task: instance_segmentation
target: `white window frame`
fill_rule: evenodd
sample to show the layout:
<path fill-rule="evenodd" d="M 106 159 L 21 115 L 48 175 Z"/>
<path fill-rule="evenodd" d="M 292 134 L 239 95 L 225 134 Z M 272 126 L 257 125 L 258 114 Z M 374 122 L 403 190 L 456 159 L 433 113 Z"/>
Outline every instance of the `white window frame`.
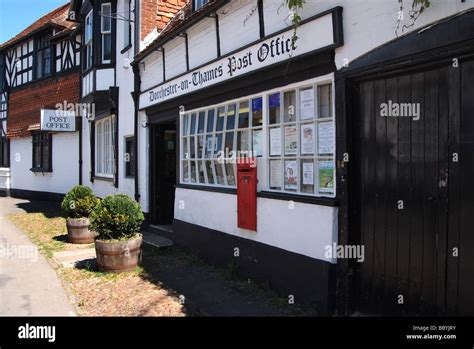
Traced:
<path fill-rule="evenodd" d="M 85 19 L 84 43 L 85 51 L 86 51 L 85 60 L 85 69 L 87 69 L 91 67 L 93 63 L 93 51 L 92 53 L 93 47 L 93 12 L 94 11 L 90 10 Z"/>
<path fill-rule="evenodd" d="M 105 3 L 101 4 L 101 43 L 102 47 L 101 54 L 101 60 L 103 64 L 107 64 L 111 63 L 111 59 L 104 59 L 104 46 L 105 40 L 104 40 L 107 35 L 110 36 L 110 40 L 112 40 L 111 30 L 112 28 L 112 23 L 111 14 L 112 8 L 111 3 Z M 108 30 L 104 30 L 104 20 L 106 20 L 110 21 L 110 27 Z M 108 17 L 104 17 L 104 7 L 108 7 L 110 8 L 109 12 Z M 113 46 L 111 41 L 111 56 L 112 54 L 112 50 Z"/>
<path fill-rule="evenodd" d="M 95 121 L 95 175 L 99 177 L 113 178 L 115 173 L 115 115 L 111 115 L 111 116 Z M 107 135 L 105 132 L 107 129 Z"/>
<path fill-rule="evenodd" d="M 259 156 L 257 161 L 258 185 L 259 191 L 264 191 L 312 197 L 336 197 L 336 164 L 335 159 L 336 149 L 335 100 L 334 73 L 326 75 L 240 98 L 227 101 L 223 103 L 190 110 L 180 114 L 180 129 L 179 133 L 180 151 L 179 157 L 180 183 L 185 185 L 218 187 L 227 188 L 235 188 L 235 185 L 228 185 L 224 171 L 224 184 L 209 183 L 207 176 L 207 171 L 205 171 L 205 183 L 199 183 L 198 166 L 196 170 L 196 182 L 192 182 L 191 171 L 191 161 L 188 161 L 187 175 L 188 181 L 185 183 L 183 170 L 185 161 L 190 160 L 183 157 L 184 141 L 190 142 L 191 121 L 190 116 L 187 125 L 187 130 L 183 129 L 185 115 L 199 114 L 200 111 L 206 110 L 205 135 L 207 135 L 207 113 L 210 109 L 215 109 L 213 132 L 213 149 L 216 136 L 221 131 L 216 131 L 219 107 L 225 107 L 225 115 L 227 115 L 227 105 L 237 104 L 235 120 L 233 150 L 237 149 L 238 118 L 238 102 L 249 100 L 250 144 L 252 144 L 252 135 L 254 130 L 262 130 L 262 156 Z M 314 98 L 315 118 L 301 121 L 297 110 L 297 120 L 284 124 L 283 97 L 284 92 L 295 90 L 297 109 L 299 109 L 299 91 L 312 86 L 314 90 Z M 333 132 L 334 152 L 329 155 L 318 155 L 318 124 L 324 122 L 333 122 Z M 319 173 L 318 161 L 331 161 L 333 169 L 333 192 L 323 193 L 319 192 Z M 284 164 L 285 159 L 296 159 L 298 166 L 298 191 L 289 191 L 284 189 Z M 301 155 L 300 124 L 314 123 L 314 155 Z M 332 116 L 319 119 L 318 93 L 317 86 L 331 84 L 331 102 Z M 284 155 L 284 127 L 289 124 L 297 124 L 298 151 L 296 155 Z M 313 160 L 313 173 L 314 177 L 313 192 L 307 193 L 302 191 L 301 160 Z M 280 92 L 280 124 L 269 124 L 269 115 L 268 96 Z M 270 189 L 270 160 L 278 160 L 282 160 L 281 189 Z M 281 128 L 281 156 L 270 156 L 269 129 L 276 126 Z M 263 125 L 254 127 L 251 123 L 252 119 L 251 100 L 262 96 Z M 227 117 L 225 118 L 223 131 L 222 148 L 224 149 Z M 205 164 L 206 158 L 194 160 L 196 166 L 200 163 Z M 212 169 L 216 183 L 216 160 Z M 196 153 L 198 150 L 197 137 L 194 137 Z M 196 120 L 196 132 L 193 136 L 197 136 L 198 120 Z M 234 163 L 234 176 L 236 176 L 236 167 Z M 206 144 L 207 136 L 203 139 Z"/>

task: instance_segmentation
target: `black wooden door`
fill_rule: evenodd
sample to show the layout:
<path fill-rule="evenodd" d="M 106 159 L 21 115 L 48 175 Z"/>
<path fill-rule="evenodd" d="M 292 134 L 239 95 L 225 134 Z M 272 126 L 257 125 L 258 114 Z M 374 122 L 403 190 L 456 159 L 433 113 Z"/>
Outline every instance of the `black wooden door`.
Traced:
<path fill-rule="evenodd" d="M 153 154 L 154 158 L 152 176 L 153 182 L 152 215 L 154 224 L 167 225 L 173 223 L 174 213 L 175 186 L 176 184 L 176 122 L 161 124 L 154 127 Z"/>
<path fill-rule="evenodd" d="M 358 167 L 357 203 L 354 226 L 360 235 L 360 240 L 365 249 L 365 261 L 360 264 L 358 282 L 360 292 L 359 303 L 362 312 L 392 315 L 415 315 L 474 314 L 474 208 L 474 72 L 474 63 L 466 60 L 457 67 L 449 65 L 363 81 L 357 84 L 357 113 L 355 134 L 356 156 Z"/>

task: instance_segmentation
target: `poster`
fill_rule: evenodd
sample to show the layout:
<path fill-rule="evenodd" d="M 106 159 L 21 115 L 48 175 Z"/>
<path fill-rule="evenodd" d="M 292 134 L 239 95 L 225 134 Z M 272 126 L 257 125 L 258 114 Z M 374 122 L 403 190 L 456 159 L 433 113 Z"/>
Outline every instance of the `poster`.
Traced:
<path fill-rule="evenodd" d="M 323 122 L 318 124 L 318 154 L 332 154 L 334 151 L 334 129 L 333 122 Z"/>
<path fill-rule="evenodd" d="M 319 192 L 322 193 L 333 193 L 334 187 L 334 169 L 333 162 L 331 161 L 319 161 Z"/>
<path fill-rule="evenodd" d="M 297 154 L 297 130 L 296 126 L 288 126 L 284 128 L 285 136 L 285 155 Z"/>
<path fill-rule="evenodd" d="M 285 161 L 285 189 L 290 190 L 295 190 L 295 192 L 298 188 L 298 178 L 297 161 Z"/>
<path fill-rule="evenodd" d="M 301 154 L 313 154 L 314 152 L 314 124 L 306 124 L 301 126 Z"/>
<path fill-rule="evenodd" d="M 281 189 L 282 177 L 282 164 L 281 160 L 271 160 L 270 163 L 270 188 L 275 189 Z"/>
<path fill-rule="evenodd" d="M 263 131 L 261 130 L 254 130 L 253 133 L 253 141 L 252 139 L 253 147 L 253 155 L 256 156 L 261 156 L 262 154 L 262 141 Z"/>
<path fill-rule="evenodd" d="M 301 120 L 311 119 L 314 118 L 315 109 L 314 100 L 314 91 L 313 87 L 308 89 L 300 90 L 300 106 Z"/>
<path fill-rule="evenodd" d="M 303 175 L 302 184 L 305 185 L 314 185 L 314 167 L 313 162 L 305 162 L 301 165 L 303 165 Z"/>
<path fill-rule="evenodd" d="M 275 155 L 281 155 L 281 133 L 280 128 L 271 128 L 270 131 L 270 156 Z"/>
<path fill-rule="evenodd" d="M 250 150 L 249 143 L 249 131 L 239 131 L 240 133 L 240 145 L 239 150 L 244 151 L 248 151 Z"/>

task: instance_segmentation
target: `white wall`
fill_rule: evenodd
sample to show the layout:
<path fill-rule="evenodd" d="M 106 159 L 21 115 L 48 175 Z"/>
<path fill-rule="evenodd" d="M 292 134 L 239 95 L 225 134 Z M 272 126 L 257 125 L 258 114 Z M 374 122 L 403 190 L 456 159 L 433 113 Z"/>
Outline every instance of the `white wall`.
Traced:
<path fill-rule="evenodd" d="M 53 171 L 49 173 L 35 173 L 30 170 L 32 166 L 32 138 L 30 137 L 15 139 L 10 140 L 10 149 L 11 189 L 18 189 L 59 193 L 65 193 L 73 186 L 78 184 L 79 170 L 78 164 L 79 158 L 78 148 L 79 140 L 77 132 L 69 133 L 53 133 L 52 140 L 52 167 Z"/>
<path fill-rule="evenodd" d="M 256 241 L 314 258 L 331 262 L 335 260 L 325 258 L 325 247 L 337 241 L 337 208 L 310 204 L 294 203 L 294 208 L 290 210 L 289 201 L 261 198 L 257 198 L 257 232 L 253 232 L 237 227 L 237 199 L 235 195 L 187 189 L 177 188 L 175 202 L 175 218 L 187 222 L 223 232 L 232 235 Z"/>
<path fill-rule="evenodd" d="M 240 0 L 238 1 L 232 1 L 227 5 L 223 6 L 218 12 L 219 20 L 219 29 L 221 45 L 221 54 L 224 55 L 260 38 L 258 10 L 256 12 L 257 0 Z"/>
<path fill-rule="evenodd" d="M 329 9 L 339 6 L 343 7 L 343 25 L 345 45 L 336 50 L 336 63 L 338 70 L 342 67 L 346 58 L 350 62 L 367 52 L 387 42 L 397 38 L 395 33 L 399 9 L 398 1 L 394 0 L 331 0 L 321 1 L 311 0 L 306 2 L 301 12 L 301 16 L 303 20 Z M 431 0 L 431 5 L 418 19 L 414 27 L 410 28 L 405 34 L 440 19 L 468 9 L 474 7 L 474 0 L 467 0 L 463 3 L 459 0 Z M 280 8 L 281 2 L 273 0 L 264 0 L 265 33 L 268 35 L 291 24 L 288 18 L 288 9 L 284 6 Z M 409 12 L 412 0 L 405 0 L 404 19 L 401 24 L 401 28 L 404 24 L 410 24 Z"/>
<path fill-rule="evenodd" d="M 196 25 L 192 27 L 187 31 L 188 37 L 189 62 L 190 70 L 217 57 L 217 40 L 215 24 L 215 18 L 205 18 Z M 203 49 L 204 46 L 207 49 Z"/>

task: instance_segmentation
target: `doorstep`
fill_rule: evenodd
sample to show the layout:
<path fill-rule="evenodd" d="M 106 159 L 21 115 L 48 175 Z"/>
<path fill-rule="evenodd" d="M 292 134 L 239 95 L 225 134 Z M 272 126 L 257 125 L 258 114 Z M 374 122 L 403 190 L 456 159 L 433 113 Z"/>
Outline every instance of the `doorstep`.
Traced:
<path fill-rule="evenodd" d="M 165 247 L 173 246 L 173 241 L 163 236 L 150 232 L 146 231 L 142 231 L 143 238 L 143 242 L 158 248 Z"/>

